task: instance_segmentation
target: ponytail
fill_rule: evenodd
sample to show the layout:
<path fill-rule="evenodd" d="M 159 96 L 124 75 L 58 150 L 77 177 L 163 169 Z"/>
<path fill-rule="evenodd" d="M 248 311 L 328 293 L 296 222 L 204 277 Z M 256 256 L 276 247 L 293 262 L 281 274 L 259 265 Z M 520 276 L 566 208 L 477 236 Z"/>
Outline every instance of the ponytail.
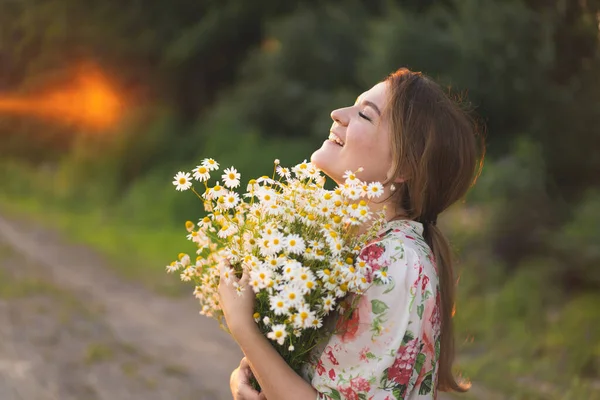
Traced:
<path fill-rule="evenodd" d="M 455 283 L 449 242 L 433 221 L 424 224 L 424 236 L 434 255 L 438 270 L 440 291 L 440 305 L 439 303 L 441 318 L 441 341 L 437 388 L 442 391 L 447 391 L 466 392 L 470 385 L 466 382 L 460 382 L 453 376 L 452 367 L 455 355 L 455 349 L 453 323 L 452 317 L 454 313 L 455 291 Z"/>

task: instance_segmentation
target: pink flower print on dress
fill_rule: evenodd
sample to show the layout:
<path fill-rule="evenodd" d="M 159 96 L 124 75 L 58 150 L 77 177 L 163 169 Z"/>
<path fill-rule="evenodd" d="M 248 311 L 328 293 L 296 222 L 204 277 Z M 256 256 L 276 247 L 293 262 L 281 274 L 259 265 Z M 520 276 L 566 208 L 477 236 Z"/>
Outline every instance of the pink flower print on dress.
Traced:
<path fill-rule="evenodd" d="M 440 298 L 440 293 L 438 289 L 436 296 L 435 302 L 435 306 L 433 310 L 429 319 L 430 324 L 431 322 L 432 330 L 435 332 L 439 332 L 441 328 L 441 324 L 440 305 L 441 307 Z"/>
<path fill-rule="evenodd" d="M 418 352 L 417 345 L 419 340 L 415 338 L 399 349 L 395 360 L 392 366 L 388 370 L 388 379 L 393 381 L 400 385 L 406 385 L 409 381 L 413 372 L 413 368 Z"/>
<path fill-rule="evenodd" d="M 316 367 L 316 371 L 319 376 L 322 376 L 325 372 L 326 374 L 326 370 L 323 364 L 323 361 L 321 360 L 319 360 Z"/>
<path fill-rule="evenodd" d="M 424 292 L 426 289 L 427 285 L 429 281 L 429 279 L 428 275 L 424 275 L 422 281 L 422 291 Z"/>
<path fill-rule="evenodd" d="M 372 244 L 364 248 L 360 254 L 360 258 L 364 261 L 370 264 L 378 260 L 382 256 L 385 251 L 385 249 L 377 244 Z"/>
<path fill-rule="evenodd" d="M 336 373 L 334 369 L 330 369 L 328 374 L 330 379 L 333 380 L 335 380 L 336 377 Z"/>
<path fill-rule="evenodd" d="M 338 366 L 339 364 L 336 358 L 333 353 L 332 348 L 329 346 L 328 346 L 325 351 L 325 353 L 329 359 L 329 360 L 333 365 Z"/>
<path fill-rule="evenodd" d="M 359 400 L 358 394 L 350 387 L 344 388 L 339 387 L 341 388 L 338 388 L 340 393 L 341 394 L 343 399 L 348 400 Z"/>
<path fill-rule="evenodd" d="M 350 386 L 356 391 L 360 393 L 360 392 L 367 393 L 370 391 L 370 385 L 369 381 L 368 381 L 362 377 L 359 376 L 350 380 Z"/>
<path fill-rule="evenodd" d="M 416 292 L 417 286 L 418 288 L 420 282 L 422 282 L 423 276 L 424 276 L 423 271 L 424 268 L 422 264 L 420 265 L 418 265 L 418 271 L 416 280 L 413 283 L 411 287 L 412 289 L 411 293 L 412 293 Z M 414 268 L 415 270 L 417 269 L 417 265 L 416 264 Z"/>
<path fill-rule="evenodd" d="M 369 360 L 367 356 L 367 354 L 369 351 L 369 347 L 365 346 L 360 352 L 359 355 L 360 361 L 367 362 L 369 362 Z"/>
<path fill-rule="evenodd" d="M 353 312 L 350 318 L 339 318 L 336 323 L 336 330 L 341 341 L 344 343 L 352 342 L 370 327 L 371 319 L 371 305 L 366 296 L 362 296 L 359 300 L 357 307 Z"/>

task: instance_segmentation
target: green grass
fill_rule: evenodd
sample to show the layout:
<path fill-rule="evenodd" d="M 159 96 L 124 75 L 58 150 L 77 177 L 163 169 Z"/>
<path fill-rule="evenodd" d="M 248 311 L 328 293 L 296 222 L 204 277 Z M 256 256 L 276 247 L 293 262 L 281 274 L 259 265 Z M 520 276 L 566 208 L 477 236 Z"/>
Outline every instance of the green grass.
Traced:
<path fill-rule="evenodd" d="M 185 238 L 186 233 L 184 228 L 160 227 L 151 228 L 127 223 L 105 211 L 94 210 L 74 212 L 65 208 L 44 206 L 39 200 L 27 198 L 11 199 L 0 196 L 0 211 L 7 215 L 12 215 L 25 221 L 31 220 L 53 229 L 57 229 L 72 243 L 85 244 L 98 251 L 108 260 L 107 264 L 124 278 L 136 281 L 159 293 L 167 295 L 178 295 L 190 293 L 192 289 L 179 281 L 178 277 L 169 275 L 165 272 L 165 266 L 178 256 L 181 251 L 193 253 L 194 249 Z"/>

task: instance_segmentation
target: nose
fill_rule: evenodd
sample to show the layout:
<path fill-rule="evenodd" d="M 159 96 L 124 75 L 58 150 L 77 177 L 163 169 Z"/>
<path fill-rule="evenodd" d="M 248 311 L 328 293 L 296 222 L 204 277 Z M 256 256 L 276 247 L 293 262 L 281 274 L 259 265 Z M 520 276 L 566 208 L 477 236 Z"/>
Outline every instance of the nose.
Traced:
<path fill-rule="evenodd" d="M 333 121 L 343 126 L 347 126 L 347 119 L 343 109 L 336 109 L 331 112 L 331 117 Z"/>

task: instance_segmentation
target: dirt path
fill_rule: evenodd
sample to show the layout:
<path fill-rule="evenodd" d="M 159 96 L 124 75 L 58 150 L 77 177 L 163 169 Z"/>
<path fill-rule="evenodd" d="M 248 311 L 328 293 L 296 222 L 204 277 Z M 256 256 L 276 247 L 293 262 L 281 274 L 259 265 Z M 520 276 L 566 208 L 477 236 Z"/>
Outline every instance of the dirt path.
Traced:
<path fill-rule="evenodd" d="M 58 235 L 38 227 L 24 226 L 0 216 L 0 400 L 58 400 L 181 399 L 221 400 L 231 398 L 228 387 L 229 374 L 239 361 L 241 354 L 233 341 L 210 320 L 200 316 L 194 299 L 172 299 L 158 296 L 130 283 L 123 282 L 106 269 L 101 258 L 87 249 L 62 242 Z"/>

